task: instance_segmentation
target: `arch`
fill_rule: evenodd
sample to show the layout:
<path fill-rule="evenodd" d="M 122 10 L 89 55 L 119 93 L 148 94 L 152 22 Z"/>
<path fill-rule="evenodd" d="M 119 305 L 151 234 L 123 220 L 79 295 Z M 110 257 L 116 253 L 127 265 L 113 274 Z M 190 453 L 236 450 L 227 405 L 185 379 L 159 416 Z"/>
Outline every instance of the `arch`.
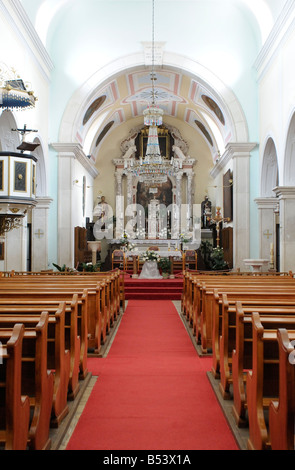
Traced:
<path fill-rule="evenodd" d="M 18 132 L 13 132 L 12 129 L 16 129 L 17 125 L 16 120 L 13 114 L 10 110 L 4 110 L 0 116 L 0 151 L 9 151 L 16 152 L 17 148 L 20 144 L 20 140 Z"/>
<path fill-rule="evenodd" d="M 244 113 L 240 104 L 233 92 L 225 86 L 223 82 L 211 72 L 200 64 L 190 59 L 174 53 L 163 52 L 163 67 L 184 73 L 198 81 L 208 92 L 212 94 L 221 105 L 221 111 L 226 115 L 229 122 L 230 134 L 230 142 L 248 142 L 249 138 L 248 127 Z M 113 80 L 122 73 L 126 74 L 130 71 L 138 70 L 145 67 L 145 58 L 143 53 L 139 53 L 123 57 L 108 64 L 99 70 L 74 93 L 70 99 L 65 110 L 60 127 L 59 138 L 59 142 L 75 142 L 80 123 L 85 115 L 85 110 L 89 104 L 95 97 L 95 93 L 98 88 Z"/>
<path fill-rule="evenodd" d="M 284 186 L 295 186 L 295 112 L 294 110 L 291 118 L 290 123 L 288 130 L 286 142 L 285 158 L 284 163 Z"/>
<path fill-rule="evenodd" d="M 278 186 L 278 179 L 279 174 L 278 167 L 277 153 L 275 144 L 272 138 L 269 137 L 266 144 L 263 156 L 261 175 L 261 197 L 275 197 L 275 193 L 273 191 L 274 188 Z"/>
<path fill-rule="evenodd" d="M 34 143 L 39 144 L 39 145 L 34 152 L 34 154 L 37 158 L 38 159 L 38 163 L 36 167 L 36 196 L 39 197 L 43 197 L 47 195 L 47 189 L 46 174 L 45 161 L 43 147 L 39 137 L 34 138 Z"/>

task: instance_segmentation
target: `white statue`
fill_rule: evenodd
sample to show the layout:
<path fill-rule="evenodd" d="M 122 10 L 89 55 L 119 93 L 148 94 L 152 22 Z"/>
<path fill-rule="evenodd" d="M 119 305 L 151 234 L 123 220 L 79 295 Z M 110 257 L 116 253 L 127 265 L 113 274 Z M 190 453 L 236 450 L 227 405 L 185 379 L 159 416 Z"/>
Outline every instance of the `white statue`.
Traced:
<path fill-rule="evenodd" d="M 174 145 L 172 148 L 172 150 L 174 153 L 176 158 L 177 158 L 183 161 L 187 158 L 182 151 L 178 146 Z"/>
<path fill-rule="evenodd" d="M 135 153 L 137 149 L 136 146 L 130 146 L 123 156 L 122 158 L 124 159 L 128 159 L 132 157 Z"/>

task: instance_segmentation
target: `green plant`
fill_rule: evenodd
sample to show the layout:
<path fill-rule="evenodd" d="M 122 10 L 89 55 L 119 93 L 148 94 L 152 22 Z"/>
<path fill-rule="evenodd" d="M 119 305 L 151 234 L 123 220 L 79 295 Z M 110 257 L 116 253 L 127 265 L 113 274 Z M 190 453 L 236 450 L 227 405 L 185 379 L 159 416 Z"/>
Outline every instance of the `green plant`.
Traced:
<path fill-rule="evenodd" d="M 158 266 L 162 271 L 162 273 L 169 273 L 170 275 L 171 269 L 171 262 L 169 258 L 160 258 L 160 260 L 158 262 Z"/>
<path fill-rule="evenodd" d="M 82 266 L 84 271 L 89 272 L 95 272 L 99 271 L 101 266 L 101 262 L 97 262 L 94 266 L 92 263 L 83 263 Z"/>
<path fill-rule="evenodd" d="M 228 267 L 228 265 L 226 261 L 225 263 L 224 257 L 224 253 L 222 248 L 218 247 L 217 248 L 213 248 L 213 249 L 210 256 L 211 265 L 211 269 L 214 270 L 218 270 L 227 269 Z"/>
<path fill-rule="evenodd" d="M 201 249 L 201 254 L 205 264 L 208 269 L 211 269 L 211 255 L 213 248 L 212 244 L 207 240 L 208 241 L 202 241 L 201 244 L 200 251 Z"/>
<path fill-rule="evenodd" d="M 68 269 L 65 264 L 62 266 L 60 266 L 54 263 L 52 263 L 55 268 L 59 271 L 62 272 L 66 272 Z"/>

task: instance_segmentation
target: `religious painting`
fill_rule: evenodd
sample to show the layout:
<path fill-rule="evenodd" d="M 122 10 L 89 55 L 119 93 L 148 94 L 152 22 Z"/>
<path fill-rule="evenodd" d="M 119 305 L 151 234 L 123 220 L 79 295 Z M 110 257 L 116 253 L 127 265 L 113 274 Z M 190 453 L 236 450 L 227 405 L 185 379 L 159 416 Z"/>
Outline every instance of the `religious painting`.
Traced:
<path fill-rule="evenodd" d="M 233 219 L 233 178 L 231 170 L 228 170 L 223 176 L 223 194 L 224 214 L 224 218 L 230 219 L 228 220 L 230 221 L 234 220 Z"/>
<path fill-rule="evenodd" d="M 2 262 L 5 258 L 5 246 L 4 242 L 1 242 L 0 245 L 0 260 L 2 260 Z"/>
<path fill-rule="evenodd" d="M 155 199 L 159 201 L 159 203 L 164 205 L 167 207 L 172 204 L 173 200 L 172 187 L 172 182 L 168 177 L 167 182 L 153 185 L 153 184 L 148 185 L 143 182 L 139 182 L 137 188 L 137 204 L 141 205 L 144 209 L 147 216 L 148 211 L 148 207 L 152 199 Z"/>
<path fill-rule="evenodd" d="M 217 104 L 213 99 L 208 96 L 204 95 L 202 95 L 202 99 L 211 110 L 215 114 L 222 124 L 223 125 L 225 125 L 225 120 L 223 114 L 221 110 Z"/>
<path fill-rule="evenodd" d="M 171 150 L 171 137 L 168 131 L 168 129 L 164 128 L 158 127 L 158 138 L 161 156 L 164 158 L 170 159 L 171 155 L 170 156 Z M 145 157 L 147 148 L 148 139 L 148 135 L 149 129 L 145 127 L 141 132 L 138 137 L 136 144 L 137 149 L 139 149 L 139 153 L 138 153 L 137 157 Z"/>

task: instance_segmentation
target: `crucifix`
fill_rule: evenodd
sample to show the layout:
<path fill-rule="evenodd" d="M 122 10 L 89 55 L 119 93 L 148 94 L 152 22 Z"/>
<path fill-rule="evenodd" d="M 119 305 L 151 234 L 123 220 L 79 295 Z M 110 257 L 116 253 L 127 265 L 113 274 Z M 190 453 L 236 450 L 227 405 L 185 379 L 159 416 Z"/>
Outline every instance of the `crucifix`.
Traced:
<path fill-rule="evenodd" d="M 223 218 L 221 215 L 221 209 L 220 207 L 216 207 L 216 213 L 215 217 L 212 218 L 208 217 L 208 219 L 211 223 L 214 222 L 216 223 L 217 237 L 216 241 L 217 243 L 217 248 L 221 247 L 220 246 L 220 223 L 224 221 L 225 222 L 229 222 L 230 220 L 230 218 Z"/>
<path fill-rule="evenodd" d="M 26 142 L 25 139 L 26 134 L 33 132 L 35 133 L 39 131 L 38 130 L 30 129 L 28 129 L 26 124 L 25 124 L 23 129 L 10 129 L 14 132 L 17 132 L 22 135 L 22 141 L 21 145 L 16 148 L 21 151 L 22 154 L 25 151 L 33 151 L 41 144 L 37 143 L 34 143 Z"/>

